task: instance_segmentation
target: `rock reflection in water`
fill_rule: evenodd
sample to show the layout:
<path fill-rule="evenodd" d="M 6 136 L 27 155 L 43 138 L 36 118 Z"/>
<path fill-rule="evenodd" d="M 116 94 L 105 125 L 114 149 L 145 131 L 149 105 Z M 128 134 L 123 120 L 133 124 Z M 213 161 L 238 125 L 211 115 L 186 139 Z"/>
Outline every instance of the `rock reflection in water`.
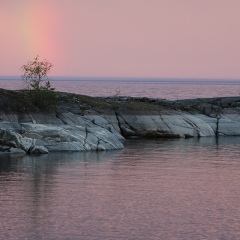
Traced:
<path fill-rule="evenodd" d="M 74 153 L 59 153 L 42 156 L 11 157 L 5 156 L 0 158 L 0 208 L 1 216 L 0 231 L 3 239 L 129 239 L 239 239 L 240 209 L 239 205 L 240 199 L 239 191 L 240 169 L 240 138 L 232 137 L 212 138 L 169 140 L 135 140 L 127 141 L 125 149 L 119 151 Z"/>

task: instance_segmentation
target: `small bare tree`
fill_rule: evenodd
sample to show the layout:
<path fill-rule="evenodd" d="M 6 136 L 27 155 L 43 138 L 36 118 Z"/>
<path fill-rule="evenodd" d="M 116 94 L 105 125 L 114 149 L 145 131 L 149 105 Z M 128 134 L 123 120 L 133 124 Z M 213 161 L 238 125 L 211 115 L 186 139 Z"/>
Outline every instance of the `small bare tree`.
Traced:
<path fill-rule="evenodd" d="M 53 66 L 53 64 L 45 60 L 41 61 L 40 62 L 39 57 L 37 54 L 37 56 L 33 61 L 29 61 L 26 65 L 23 65 L 20 69 L 23 71 L 22 80 L 25 81 L 26 85 L 29 90 L 31 90 L 30 95 L 35 104 L 40 108 L 46 109 L 50 109 L 55 108 L 56 104 L 56 93 L 54 88 L 52 88 L 49 80 L 47 75 Z"/>
<path fill-rule="evenodd" d="M 33 61 L 29 61 L 27 64 L 22 66 L 21 69 L 23 71 L 22 80 L 25 81 L 28 88 L 29 89 L 37 90 L 40 89 L 46 88 L 47 85 L 51 85 L 50 84 L 48 80 L 48 76 L 47 75 L 53 66 L 53 64 L 45 60 L 41 61 L 40 62 L 39 57 L 37 54 L 37 56 Z M 42 86 L 44 80 L 45 84 L 45 87 L 43 84 Z"/>

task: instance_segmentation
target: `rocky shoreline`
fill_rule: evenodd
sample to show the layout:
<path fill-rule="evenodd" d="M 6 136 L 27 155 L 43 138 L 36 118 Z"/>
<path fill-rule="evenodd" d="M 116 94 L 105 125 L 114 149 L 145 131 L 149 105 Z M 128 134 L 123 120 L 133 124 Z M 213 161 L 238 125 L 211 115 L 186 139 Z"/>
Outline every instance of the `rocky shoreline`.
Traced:
<path fill-rule="evenodd" d="M 58 93 L 58 103 L 55 109 L 50 111 L 45 111 L 40 109 L 32 103 L 28 97 L 27 91 L 13 91 L 0 89 L 0 153 L 10 153 L 39 154 L 57 151 L 111 150 L 124 148 L 123 143 L 125 138 L 180 138 L 218 136 L 240 136 L 240 97 L 226 97 L 169 101 L 165 99 L 143 98 L 124 97 L 120 96 L 102 98 L 98 97 L 91 97 L 74 94 L 64 93 Z"/>

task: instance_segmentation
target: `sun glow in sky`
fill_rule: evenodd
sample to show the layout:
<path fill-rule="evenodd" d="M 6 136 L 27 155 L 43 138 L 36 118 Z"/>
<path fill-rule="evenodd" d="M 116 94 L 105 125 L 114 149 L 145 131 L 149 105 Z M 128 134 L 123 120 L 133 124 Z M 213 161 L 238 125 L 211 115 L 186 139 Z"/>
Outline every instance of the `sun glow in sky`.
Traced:
<path fill-rule="evenodd" d="M 231 78 L 240 79 L 240 0 L 234 0 L 113 0 L 1 0 L 0 5 L 0 75 L 21 75 L 19 68 L 28 61 L 39 55 L 41 59 L 46 59 L 54 64 L 51 75 L 62 76 L 119 77 L 144 77 L 209 78 Z"/>

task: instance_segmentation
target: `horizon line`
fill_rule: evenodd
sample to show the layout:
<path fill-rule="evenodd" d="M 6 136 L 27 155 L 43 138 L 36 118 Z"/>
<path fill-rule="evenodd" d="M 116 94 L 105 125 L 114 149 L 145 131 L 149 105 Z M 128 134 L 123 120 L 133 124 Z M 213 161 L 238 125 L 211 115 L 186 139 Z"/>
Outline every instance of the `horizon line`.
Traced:
<path fill-rule="evenodd" d="M 71 81 L 121 81 L 119 80 L 126 81 L 144 81 L 148 80 L 153 81 L 187 81 L 185 82 L 192 81 L 240 81 L 240 78 L 209 78 L 185 77 L 135 77 L 106 77 L 98 76 L 100 77 L 82 76 L 58 76 L 54 75 L 56 76 L 49 76 L 48 79 L 54 81 L 62 81 L 66 80 Z M 0 75 L 0 80 L 22 80 L 21 76 L 13 75 Z"/>

